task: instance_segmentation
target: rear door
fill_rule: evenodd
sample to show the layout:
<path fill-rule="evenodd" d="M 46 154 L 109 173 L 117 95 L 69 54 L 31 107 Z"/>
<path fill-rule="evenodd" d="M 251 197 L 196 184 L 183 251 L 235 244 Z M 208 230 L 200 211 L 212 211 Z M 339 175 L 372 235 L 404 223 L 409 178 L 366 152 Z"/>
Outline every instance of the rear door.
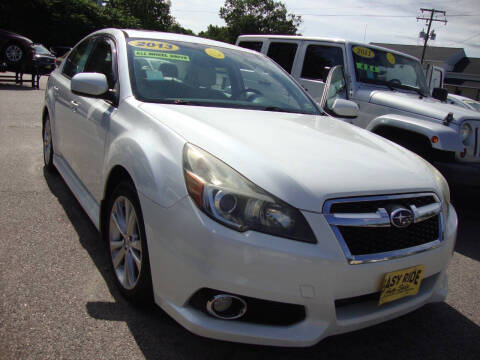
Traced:
<path fill-rule="evenodd" d="M 303 41 L 299 53 L 299 63 L 296 67 L 293 75 L 317 102 L 321 101 L 329 70 L 335 66 L 340 65 L 345 66 L 345 57 L 343 44 L 339 44 L 317 41 Z"/>
<path fill-rule="evenodd" d="M 291 74 L 294 68 L 295 60 L 298 54 L 298 50 L 301 43 L 301 41 L 297 40 L 270 39 L 267 43 L 268 47 L 266 54 L 269 57 L 282 67 L 286 71 Z"/>

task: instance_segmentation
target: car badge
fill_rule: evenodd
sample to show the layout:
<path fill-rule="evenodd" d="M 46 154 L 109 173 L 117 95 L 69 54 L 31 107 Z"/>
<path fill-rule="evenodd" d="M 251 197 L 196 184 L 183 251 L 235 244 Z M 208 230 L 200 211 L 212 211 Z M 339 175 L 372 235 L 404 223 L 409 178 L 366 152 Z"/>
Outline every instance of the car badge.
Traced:
<path fill-rule="evenodd" d="M 392 225 L 398 228 L 405 228 L 412 224 L 414 221 L 414 217 L 413 212 L 409 210 L 404 208 L 397 208 L 390 213 L 390 221 Z"/>

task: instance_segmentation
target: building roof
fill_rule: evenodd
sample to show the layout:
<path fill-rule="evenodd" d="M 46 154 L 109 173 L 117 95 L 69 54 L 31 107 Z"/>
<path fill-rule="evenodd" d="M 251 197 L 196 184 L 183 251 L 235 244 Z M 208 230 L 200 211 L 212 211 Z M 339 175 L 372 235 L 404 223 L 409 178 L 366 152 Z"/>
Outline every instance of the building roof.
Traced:
<path fill-rule="evenodd" d="M 458 61 L 453 70 L 453 72 L 455 72 L 467 74 L 480 74 L 480 58 L 473 58 L 465 57 Z"/>
<path fill-rule="evenodd" d="M 436 61 L 444 61 L 456 55 L 460 52 L 464 52 L 464 48 L 440 47 L 432 46 L 428 46 L 426 50 L 425 60 Z M 423 46 L 417 45 L 395 44 L 374 43 L 370 44 L 380 46 L 387 48 L 408 54 L 416 57 L 420 59 L 422 55 Z"/>

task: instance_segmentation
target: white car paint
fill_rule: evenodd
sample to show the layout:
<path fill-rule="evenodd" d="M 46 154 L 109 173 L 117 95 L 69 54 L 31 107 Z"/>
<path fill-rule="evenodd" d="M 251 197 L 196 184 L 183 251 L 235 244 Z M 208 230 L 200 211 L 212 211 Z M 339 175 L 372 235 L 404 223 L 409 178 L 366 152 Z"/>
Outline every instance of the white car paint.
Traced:
<path fill-rule="evenodd" d="M 119 165 L 130 174 L 139 195 L 146 230 L 155 302 L 188 330 L 203 336 L 232 341 L 283 346 L 309 346 L 328 336 L 358 329 L 400 316 L 431 302 L 444 300 L 447 289 L 446 270 L 454 248 L 457 225 L 457 215 L 449 201 L 448 188 L 442 176 L 430 165 L 414 154 L 369 132 L 322 115 L 311 115 L 266 111 L 166 104 L 145 103 L 135 98 L 130 81 L 125 36 L 197 43 L 213 47 L 255 53 L 234 46 L 199 38 L 175 34 L 109 29 L 92 34 L 109 36 L 115 44 L 120 84 L 117 107 L 105 100 L 70 94 L 70 79 L 61 74 L 66 62 L 50 76 L 45 97 L 45 112 L 49 114 L 52 125 L 55 166 L 97 228 L 100 228 L 101 205 L 105 198 L 106 183 L 113 168 Z M 324 213 L 325 200 L 382 195 L 427 193 L 439 199 L 442 210 L 439 216 L 442 238 L 424 250 L 395 256 L 391 253 L 372 262 L 352 265 Z M 183 151 L 188 142 L 207 151 L 274 196 L 301 210 L 318 241 L 315 245 L 255 231 L 238 232 L 214 220 L 195 205 L 186 188 L 183 167 Z M 250 322 L 219 320 L 193 307 L 188 300 L 202 287 L 241 296 L 305 306 L 306 317 L 293 325 L 281 326 Z M 379 292 L 384 274 L 420 264 L 425 266 L 425 283 L 419 294 L 378 307 L 374 301 L 337 309 L 334 301 Z"/>

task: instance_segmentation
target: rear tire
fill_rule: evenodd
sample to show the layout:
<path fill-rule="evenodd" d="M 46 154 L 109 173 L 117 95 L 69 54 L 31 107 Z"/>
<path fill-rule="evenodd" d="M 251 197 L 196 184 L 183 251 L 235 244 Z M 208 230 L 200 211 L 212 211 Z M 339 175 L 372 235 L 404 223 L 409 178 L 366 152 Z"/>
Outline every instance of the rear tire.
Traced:
<path fill-rule="evenodd" d="M 131 181 L 122 181 L 115 188 L 108 198 L 105 226 L 106 244 L 108 250 L 110 267 L 114 275 L 116 285 L 124 297 L 135 305 L 150 305 L 153 301 L 153 296 L 149 257 L 143 218 L 137 193 Z"/>

